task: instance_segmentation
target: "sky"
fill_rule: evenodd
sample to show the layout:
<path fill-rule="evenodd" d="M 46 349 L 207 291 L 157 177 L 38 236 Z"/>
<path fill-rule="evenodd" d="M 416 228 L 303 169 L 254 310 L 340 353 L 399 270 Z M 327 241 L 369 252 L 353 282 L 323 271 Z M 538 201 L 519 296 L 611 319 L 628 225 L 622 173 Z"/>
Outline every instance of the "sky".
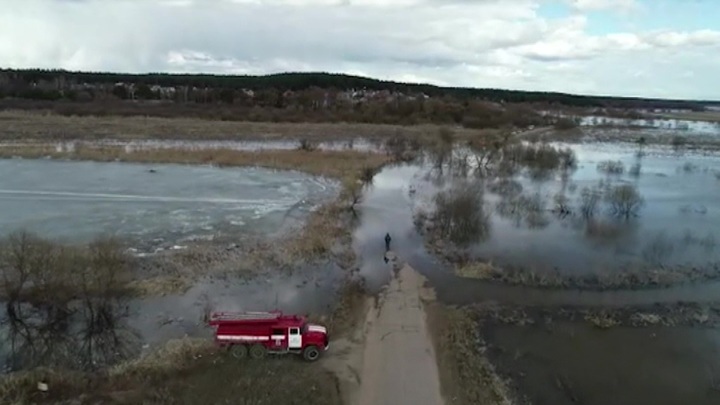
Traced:
<path fill-rule="evenodd" d="M 582 94 L 720 100 L 720 0 L 0 0 L 0 68 L 52 68 L 139 73 L 164 72 L 243 74 L 264 74 L 291 71 L 321 71 L 354 74 L 382 79 L 454 86 L 564 92 Z"/>

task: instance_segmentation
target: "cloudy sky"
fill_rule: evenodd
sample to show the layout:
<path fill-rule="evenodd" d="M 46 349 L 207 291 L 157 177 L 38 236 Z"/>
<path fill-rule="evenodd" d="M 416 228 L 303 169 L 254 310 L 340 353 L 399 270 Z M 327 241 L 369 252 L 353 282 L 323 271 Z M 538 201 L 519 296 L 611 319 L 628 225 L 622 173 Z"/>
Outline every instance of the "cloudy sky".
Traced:
<path fill-rule="evenodd" d="M 0 67 L 139 72 L 193 72 L 257 74 L 291 71 L 332 71 L 389 79 L 445 85 L 570 92 L 574 93 L 683 98 L 720 99 L 720 0 L 0 0 Z"/>

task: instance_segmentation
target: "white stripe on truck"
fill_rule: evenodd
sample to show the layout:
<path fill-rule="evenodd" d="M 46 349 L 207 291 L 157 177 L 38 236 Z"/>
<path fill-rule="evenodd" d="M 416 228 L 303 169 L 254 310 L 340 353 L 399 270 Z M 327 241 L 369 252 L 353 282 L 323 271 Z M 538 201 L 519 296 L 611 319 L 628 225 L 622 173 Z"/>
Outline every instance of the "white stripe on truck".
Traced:
<path fill-rule="evenodd" d="M 240 335 L 217 335 L 217 339 L 220 340 L 243 341 L 266 341 L 271 339 L 266 336 L 262 336 Z"/>

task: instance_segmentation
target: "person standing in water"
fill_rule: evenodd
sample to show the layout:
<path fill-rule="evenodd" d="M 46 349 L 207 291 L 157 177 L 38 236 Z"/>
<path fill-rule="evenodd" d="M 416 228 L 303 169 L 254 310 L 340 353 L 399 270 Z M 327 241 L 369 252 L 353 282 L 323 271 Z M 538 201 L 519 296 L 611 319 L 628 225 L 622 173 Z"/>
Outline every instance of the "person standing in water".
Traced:
<path fill-rule="evenodd" d="M 390 233 L 386 233 L 385 237 L 385 241 L 386 251 L 388 251 L 390 250 L 390 246 L 391 238 L 389 234 Z"/>

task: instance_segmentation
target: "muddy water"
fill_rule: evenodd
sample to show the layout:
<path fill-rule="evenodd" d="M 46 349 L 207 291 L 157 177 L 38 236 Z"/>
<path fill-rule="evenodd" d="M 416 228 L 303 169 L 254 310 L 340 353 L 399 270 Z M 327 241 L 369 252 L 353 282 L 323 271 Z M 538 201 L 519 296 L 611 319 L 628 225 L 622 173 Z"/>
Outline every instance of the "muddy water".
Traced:
<path fill-rule="evenodd" d="M 24 228 L 50 238 L 82 243 L 100 234 L 111 234 L 145 243 L 154 240 L 167 244 L 182 244 L 184 239 L 207 235 L 249 233 L 272 234 L 281 230 L 288 220 L 299 219 L 311 209 L 334 195 L 338 189 L 335 183 L 296 172 L 282 172 L 253 168 L 224 169 L 198 166 L 164 165 L 11 159 L 0 161 L 0 232 L 5 233 Z"/>
<path fill-rule="evenodd" d="M 491 344 L 490 356 L 502 371 L 513 378 L 520 390 L 528 394 L 536 405 L 570 405 L 579 403 L 589 405 L 637 405 L 641 404 L 668 405 L 682 404 L 707 405 L 720 403 L 720 331 L 712 329 L 670 328 L 615 328 L 605 331 L 599 331 L 585 324 L 555 323 L 548 328 L 538 327 L 496 326 L 486 329 L 486 338 Z"/>

